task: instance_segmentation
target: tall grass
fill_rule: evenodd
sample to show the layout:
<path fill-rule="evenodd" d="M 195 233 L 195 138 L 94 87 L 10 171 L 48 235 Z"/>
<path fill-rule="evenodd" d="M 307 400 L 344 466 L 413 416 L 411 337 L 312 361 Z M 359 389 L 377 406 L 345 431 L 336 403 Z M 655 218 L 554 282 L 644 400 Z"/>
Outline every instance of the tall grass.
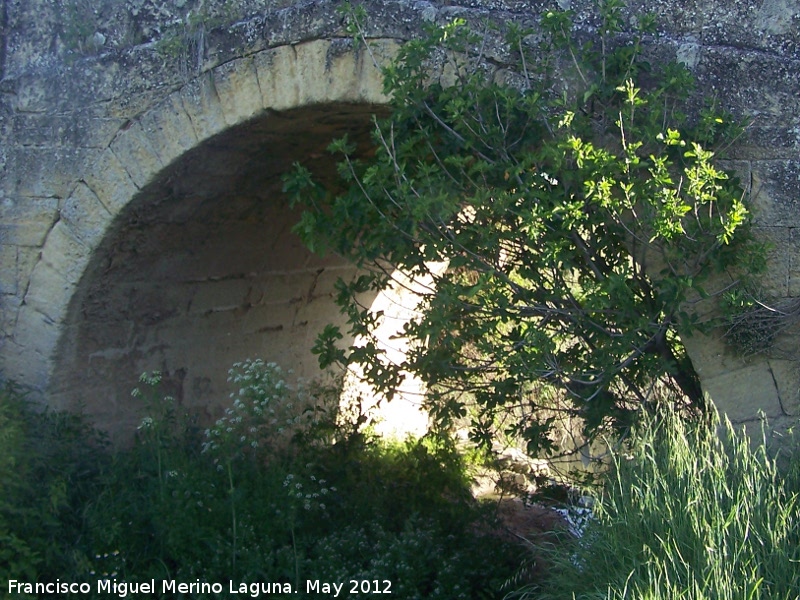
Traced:
<path fill-rule="evenodd" d="M 668 412 L 646 420 L 639 437 L 626 452 L 617 454 L 603 493 L 596 499 L 595 518 L 582 538 L 562 545 L 553 558 L 551 581 L 539 591 L 528 590 L 521 595 L 543 599 L 746 600 L 792 600 L 800 597 L 800 517 L 798 503 L 800 480 L 796 451 L 787 463 L 794 468 L 780 469 L 768 454 L 764 443 L 754 444 L 743 432 L 735 430 L 728 421 L 711 426 L 686 423 Z"/>

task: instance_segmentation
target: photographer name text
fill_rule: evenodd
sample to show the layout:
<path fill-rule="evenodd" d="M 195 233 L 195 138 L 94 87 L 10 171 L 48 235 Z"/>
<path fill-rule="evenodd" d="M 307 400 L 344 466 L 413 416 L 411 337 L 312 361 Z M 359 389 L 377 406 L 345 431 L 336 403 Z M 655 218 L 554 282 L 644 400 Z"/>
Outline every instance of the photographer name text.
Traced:
<path fill-rule="evenodd" d="M 289 583 L 277 582 L 267 582 L 251 583 L 229 581 L 225 583 L 196 581 L 187 583 L 174 580 L 152 580 L 144 582 L 130 582 L 107 579 L 96 580 L 95 585 L 85 582 L 66 582 L 59 580 L 52 582 L 27 582 L 12 579 L 7 582 L 8 594 L 46 594 L 52 596 L 81 594 L 86 595 L 93 593 L 113 595 L 122 598 L 138 595 L 193 594 L 228 594 L 257 598 L 277 594 L 299 593 L 303 591 L 307 594 L 320 594 L 336 598 L 343 594 L 355 595 L 380 594 L 391 594 L 392 583 L 388 580 L 351 580 L 343 582 L 329 582 L 318 580 L 307 580 L 304 586 L 296 587 Z"/>

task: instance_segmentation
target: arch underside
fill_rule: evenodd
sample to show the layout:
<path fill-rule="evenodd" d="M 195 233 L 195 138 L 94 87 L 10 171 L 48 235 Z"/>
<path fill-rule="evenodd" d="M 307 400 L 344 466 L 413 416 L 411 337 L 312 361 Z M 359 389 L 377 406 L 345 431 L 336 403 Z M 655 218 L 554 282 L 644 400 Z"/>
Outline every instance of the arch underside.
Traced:
<path fill-rule="evenodd" d="M 308 378 L 317 372 L 316 359 L 309 353 L 315 337 L 326 323 L 342 321 L 332 297 L 335 279 L 353 275 L 354 268 L 338 258 L 312 255 L 291 231 L 299 216 L 299 210 L 290 208 L 281 192 L 281 177 L 296 160 L 310 167 L 329 185 L 335 185 L 335 162 L 325 149 L 332 139 L 346 134 L 363 149 L 368 148 L 372 115 L 381 108 L 371 104 L 330 103 L 280 112 L 271 112 L 229 129 L 190 150 L 161 173 L 123 208 L 95 251 L 71 301 L 59 343 L 48 397 L 52 405 L 86 411 L 99 427 L 114 431 L 131 431 L 144 409 L 129 395 L 142 371 L 161 370 L 165 375 L 165 388 L 184 406 L 210 418 L 218 415 L 228 395 L 227 370 L 233 362 L 260 356 Z"/>

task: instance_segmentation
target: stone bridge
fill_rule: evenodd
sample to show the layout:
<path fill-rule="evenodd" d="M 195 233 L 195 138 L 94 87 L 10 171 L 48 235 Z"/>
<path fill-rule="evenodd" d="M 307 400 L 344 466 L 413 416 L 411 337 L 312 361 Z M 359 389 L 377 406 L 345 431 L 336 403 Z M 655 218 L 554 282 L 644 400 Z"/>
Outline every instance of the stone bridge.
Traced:
<path fill-rule="evenodd" d="M 323 0 L 0 0 L 0 377 L 29 386 L 33 397 L 60 408 L 83 408 L 103 427 L 113 430 L 134 424 L 138 408 L 128 394 L 142 370 L 163 369 L 174 392 L 185 405 L 213 409 L 226 396 L 226 368 L 236 360 L 258 355 L 311 376 L 316 364 L 308 349 L 321 326 L 340 320 L 332 299 L 334 280 L 352 268 L 334 257 L 322 259 L 308 253 L 290 231 L 297 218 L 280 193 L 280 175 L 294 160 L 332 173 L 325 149 L 331 138 L 347 133 L 362 144 L 368 139 L 371 116 L 384 104 L 380 75 L 363 49 L 354 49 L 343 29 L 337 1 Z M 781 299 L 800 296 L 799 194 L 800 180 L 800 4 L 795 0 L 630 0 L 629 15 L 655 10 L 661 30 L 646 43 L 652 62 L 678 57 L 697 74 L 701 90 L 734 114 L 753 121 L 729 161 L 753 192 L 758 234 L 772 243 L 766 288 Z M 743 361 L 717 340 L 696 337 L 686 341 L 707 392 L 735 421 L 747 422 L 763 411 L 777 425 L 790 425 L 800 409 L 800 376 L 794 345 L 787 333 L 782 352 Z M 573 6 L 579 33 L 590 37 L 596 24 L 587 0 L 449 0 L 443 1 L 367 0 L 368 26 L 379 61 L 390 57 L 397 42 L 414 35 L 425 22 L 446 22 L 459 15 L 477 24 L 489 21 L 535 24 L 543 9 Z M 491 39 L 492 57 L 502 64 L 505 48 Z"/>

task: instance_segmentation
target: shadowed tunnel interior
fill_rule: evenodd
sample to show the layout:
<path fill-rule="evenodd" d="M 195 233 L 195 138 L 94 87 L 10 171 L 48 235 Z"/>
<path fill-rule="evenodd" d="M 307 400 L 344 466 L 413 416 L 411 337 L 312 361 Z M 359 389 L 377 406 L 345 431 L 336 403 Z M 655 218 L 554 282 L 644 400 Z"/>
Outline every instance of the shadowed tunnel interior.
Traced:
<path fill-rule="evenodd" d="M 380 108 L 372 105 L 332 104 L 264 115 L 202 143 L 165 169 L 159 177 L 130 201 L 96 250 L 71 302 L 65 331 L 60 340 L 50 392 L 53 406 L 83 409 L 99 427 L 115 432 L 131 431 L 143 414 L 143 402 L 129 395 L 142 371 L 161 370 L 165 376 L 164 391 L 173 394 L 180 404 L 210 418 L 218 414 L 230 391 L 226 378 L 231 363 L 250 357 L 274 361 L 306 378 L 317 372 L 316 358 L 309 352 L 316 335 L 326 323 L 343 321 L 331 297 L 336 278 L 349 275 L 354 269 L 336 257 L 321 258 L 308 252 L 291 230 L 300 214 L 290 208 L 281 191 L 281 176 L 296 160 L 308 166 L 328 183 L 334 182 L 335 164 L 326 149 L 331 140 L 346 133 L 363 151 L 369 147 L 372 115 Z"/>

